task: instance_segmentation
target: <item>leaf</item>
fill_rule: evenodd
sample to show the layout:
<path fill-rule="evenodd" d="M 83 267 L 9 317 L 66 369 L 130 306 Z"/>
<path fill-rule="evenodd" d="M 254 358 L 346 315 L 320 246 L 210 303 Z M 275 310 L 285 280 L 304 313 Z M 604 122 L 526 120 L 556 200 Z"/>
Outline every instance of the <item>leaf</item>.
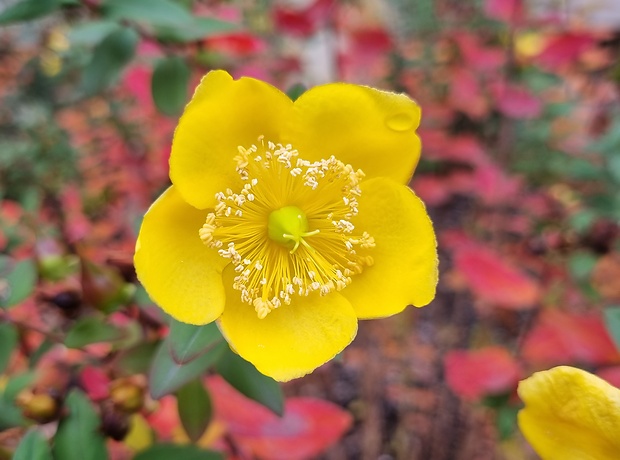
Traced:
<path fill-rule="evenodd" d="M 149 371 L 150 364 L 161 342 L 144 342 L 132 348 L 124 350 L 120 353 L 115 364 L 115 369 L 120 375 L 127 376 L 137 374 L 145 374 Z"/>
<path fill-rule="evenodd" d="M 89 21 L 75 26 L 67 32 L 67 37 L 74 46 L 93 46 L 100 42 L 108 35 L 119 28 L 118 22 L 101 20 L 102 21 Z"/>
<path fill-rule="evenodd" d="M 167 340 L 169 344 L 171 353 L 175 362 L 182 364 L 186 363 L 192 360 L 198 355 L 211 348 L 216 344 L 224 340 L 215 323 L 211 323 L 201 326 L 197 326 L 184 323 L 175 320 L 171 318 L 170 329 Z"/>
<path fill-rule="evenodd" d="M 545 310 L 537 317 L 537 322 L 524 339 L 522 350 L 523 357 L 529 362 L 539 366 L 548 366 L 560 364 L 575 363 L 594 365 L 614 364 L 620 362 L 620 354 L 608 332 L 603 320 L 599 314 L 572 314 L 554 310 Z"/>
<path fill-rule="evenodd" d="M 171 26 L 181 28 L 192 22 L 192 17 L 189 11 L 177 3 L 169 0 L 106 0 L 102 7 L 105 17 L 115 20 L 130 20 L 143 23 L 147 23 L 153 26 Z"/>
<path fill-rule="evenodd" d="M 224 33 L 232 32 L 238 28 L 235 24 L 213 18 L 199 17 L 192 17 L 191 21 L 187 22 L 182 27 L 178 27 L 163 26 L 157 27 L 155 33 L 158 39 L 162 41 L 177 42 L 191 42 L 204 39 Z"/>
<path fill-rule="evenodd" d="M 604 321 L 606 329 L 613 340 L 618 350 L 620 350 L 620 306 L 612 306 L 604 310 Z"/>
<path fill-rule="evenodd" d="M 22 439 L 12 457 L 13 460 L 52 460 L 50 448 L 48 443 L 44 436 L 36 429 L 32 429 L 26 433 L 26 434 Z"/>
<path fill-rule="evenodd" d="M 463 277 L 474 294 L 486 302 L 492 303 L 500 307 L 517 310 L 533 308 L 539 300 L 541 293 L 538 283 L 522 271 L 505 261 L 502 255 L 479 244 L 475 243 L 463 247 L 455 248 L 454 261 L 454 266 Z"/>
<path fill-rule="evenodd" d="M 110 86 L 119 76 L 122 70 L 131 60 L 134 54 L 139 38 L 138 34 L 132 29 L 124 27 L 109 33 L 94 49 L 92 59 L 83 71 L 81 86 L 83 91 L 88 95 L 94 94 Z"/>
<path fill-rule="evenodd" d="M 83 318 L 77 321 L 69 331 L 65 339 L 65 345 L 70 348 L 81 348 L 92 343 L 109 342 L 120 340 L 124 336 L 123 332 L 113 325 L 106 323 L 104 318 L 92 316 Z"/>
<path fill-rule="evenodd" d="M 37 272 L 36 263 L 31 259 L 26 259 L 15 263 L 11 270 L 5 278 L 7 284 L 5 296 L 3 295 L 4 289 L 0 289 L 0 307 L 5 308 L 19 304 L 31 294 L 35 287 L 37 279 Z"/>
<path fill-rule="evenodd" d="M 193 460 L 224 460 L 222 454 L 213 451 L 203 450 L 195 446 L 189 445 L 163 444 L 157 444 L 141 452 L 136 455 L 133 460 L 168 460 L 172 459 Z"/>
<path fill-rule="evenodd" d="M 204 433 L 212 417 L 212 403 L 209 395 L 200 379 L 196 379 L 188 383 L 179 389 L 176 394 L 179 416 L 184 429 L 191 441 L 195 443 L 199 440 Z"/>
<path fill-rule="evenodd" d="M 2 374 L 9 363 L 14 349 L 17 344 L 18 338 L 18 332 L 12 324 L 5 323 L 0 325 L 0 374 Z"/>
<path fill-rule="evenodd" d="M 5 9 L 0 15 L 0 25 L 36 19 L 44 16 L 56 10 L 59 6 L 58 0 L 23 0 Z"/>
<path fill-rule="evenodd" d="M 451 350 L 444 356 L 444 370 L 447 384 L 455 394 L 467 400 L 476 400 L 484 396 L 501 394 L 510 392 L 515 389 L 521 376 L 521 368 L 512 355 L 504 347 L 493 346 L 474 350 Z"/>
<path fill-rule="evenodd" d="M 211 347 L 203 350 L 199 355 L 195 355 L 192 360 L 181 363 L 173 359 L 169 341 L 164 340 L 154 358 L 152 364 L 149 374 L 149 384 L 151 396 L 155 399 L 158 399 L 165 395 L 175 391 L 190 381 L 200 376 L 210 367 L 214 364 L 228 345 L 224 342 L 214 342 Z"/>
<path fill-rule="evenodd" d="M 278 415 L 282 416 L 284 408 L 284 398 L 280 385 L 273 379 L 259 372 L 252 364 L 245 360 L 228 348 L 216 364 L 216 369 L 219 374 L 240 393 L 266 407 Z"/>
<path fill-rule="evenodd" d="M 340 438 L 351 426 L 353 420 L 351 415 L 333 403 L 313 398 L 290 398 L 286 400 L 283 418 L 279 417 L 264 407 L 240 394 L 217 375 L 208 378 L 208 385 L 215 408 L 216 417 L 224 422 L 228 428 L 230 434 L 241 447 L 252 452 L 252 458 L 299 460 L 317 457 Z"/>
<path fill-rule="evenodd" d="M 298 98 L 307 90 L 306 86 L 300 83 L 297 83 L 292 86 L 288 89 L 286 93 L 292 101 L 294 101 Z"/>
<path fill-rule="evenodd" d="M 31 372 L 27 372 L 16 376 L 10 379 L 6 385 L 3 392 L 0 393 L 0 431 L 13 427 L 26 425 L 26 421 L 22 414 L 22 410 L 15 405 L 15 401 L 18 393 L 31 383 L 34 380 L 35 374 Z"/>
<path fill-rule="evenodd" d="M 65 460 L 106 460 L 108 456 L 104 438 L 99 432 L 100 420 L 91 403 L 81 390 L 73 389 L 66 398 L 65 404 L 68 410 L 68 415 L 60 421 L 55 437 L 53 448 L 53 454 L 54 458 Z"/>
<path fill-rule="evenodd" d="M 153 99 L 158 110 L 164 114 L 172 116 L 177 115 L 181 112 L 187 100 L 189 80 L 191 72 L 184 59 L 180 57 L 174 56 L 162 59 L 157 62 L 152 77 L 151 87 Z"/>

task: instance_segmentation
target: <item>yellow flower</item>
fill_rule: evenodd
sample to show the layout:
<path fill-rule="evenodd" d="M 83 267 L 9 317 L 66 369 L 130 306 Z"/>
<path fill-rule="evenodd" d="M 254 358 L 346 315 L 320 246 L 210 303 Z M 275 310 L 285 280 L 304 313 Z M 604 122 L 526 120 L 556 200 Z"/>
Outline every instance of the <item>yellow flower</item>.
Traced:
<path fill-rule="evenodd" d="M 518 422 L 521 430 L 528 441 L 544 460 L 620 460 L 620 390 L 594 375 L 580 369 L 566 366 L 560 366 L 546 371 L 538 372 L 519 383 L 518 392 L 525 405 L 518 415 Z"/>
<path fill-rule="evenodd" d="M 358 319 L 386 317 L 400 312 L 408 305 L 424 306 L 434 298 L 437 276 L 436 242 L 432 226 L 423 204 L 406 185 L 417 163 L 421 146 L 416 131 L 421 109 L 407 96 L 349 84 L 329 84 L 312 88 L 294 102 L 276 88 L 252 78 L 234 79 L 224 71 L 212 71 L 203 78 L 175 131 L 170 162 L 171 185 L 147 211 L 136 245 L 135 264 L 138 276 L 153 300 L 178 321 L 199 325 L 215 321 L 233 349 L 265 374 L 283 382 L 307 374 L 343 350 L 355 337 Z"/>

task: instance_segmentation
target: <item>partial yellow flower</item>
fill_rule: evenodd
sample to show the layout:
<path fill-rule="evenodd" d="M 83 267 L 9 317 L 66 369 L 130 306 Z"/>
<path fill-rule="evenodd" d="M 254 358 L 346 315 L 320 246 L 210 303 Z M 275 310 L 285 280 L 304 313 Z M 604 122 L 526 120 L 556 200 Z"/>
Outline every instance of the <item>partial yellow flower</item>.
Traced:
<path fill-rule="evenodd" d="M 358 319 L 386 317 L 402 311 L 407 305 L 424 306 L 434 298 L 437 279 L 436 239 L 423 204 L 406 185 L 420 157 L 420 141 L 415 131 L 420 121 L 420 108 L 407 96 L 349 84 L 328 84 L 310 89 L 294 102 L 275 87 L 251 78 L 234 79 L 224 71 L 212 71 L 204 77 L 181 118 L 174 137 L 170 162 L 171 187 L 152 205 L 145 216 L 136 246 L 135 263 L 137 275 L 154 301 L 177 320 L 198 325 L 215 321 L 233 349 L 265 374 L 283 382 L 307 374 L 342 351 L 355 337 Z"/>
<path fill-rule="evenodd" d="M 526 407 L 518 413 L 519 427 L 526 438 L 543 460 L 616 460 L 620 458 L 620 390 L 594 375 L 580 369 L 566 366 L 560 366 L 546 371 L 538 372 L 519 383 L 518 392 Z"/>

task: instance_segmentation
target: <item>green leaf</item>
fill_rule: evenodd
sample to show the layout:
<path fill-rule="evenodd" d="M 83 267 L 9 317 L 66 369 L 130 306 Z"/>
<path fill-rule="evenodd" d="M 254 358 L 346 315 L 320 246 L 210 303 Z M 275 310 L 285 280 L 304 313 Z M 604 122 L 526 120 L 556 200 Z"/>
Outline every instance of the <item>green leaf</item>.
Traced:
<path fill-rule="evenodd" d="M 294 101 L 306 91 L 306 86 L 300 83 L 297 83 L 289 88 L 286 93 L 292 101 Z"/>
<path fill-rule="evenodd" d="M 0 325 L 0 374 L 2 374 L 9 363 L 11 357 L 18 340 L 18 332 L 12 324 L 5 323 Z"/>
<path fill-rule="evenodd" d="M 94 49 L 92 59 L 83 71 L 81 86 L 85 94 L 92 95 L 110 86 L 119 77 L 122 70 L 133 58 L 139 38 L 138 34 L 132 29 L 124 27 L 113 31 L 104 38 Z"/>
<path fill-rule="evenodd" d="M 144 342 L 132 348 L 122 351 L 119 355 L 115 363 L 115 370 L 122 375 L 126 376 L 138 374 L 145 374 L 148 372 L 151 362 L 160 343 L 161 342 Z"/>
<path fill-rule="evenodd" d="M 156 64 L 152 77 L 151 87 L 153 99 L 158 110 L 164 114 L 173 116 L 180 114 L 187 100 L 190 75 L 190 70 L 185 61 L 181 57 L 175 56 L 160 59 Z"/>
<path fill-rule="evenodd" d="M 80 348 L 93 343 L 108 342 L 116 341 L 122 339 L 124 336 L 123 332 L 111 324 L 105 323 L 105 319 L 101 317 L 92 316 L 83 318 L 77 321 L 69 331 L 65 340 L 65 345 L 70 348 Z"/>
<path fill-rule="evenodd" d="M 54 458 L 65 460 L 107 460 L 108 456 L 104 438 L 99 431 L 100 420 L 91 403 L 81 390 L 73 389 L 66 398 L 65 404 L 68 410 L 68 415 L 60 421 L 55 437 L 53 452 Z"/>
<path fill-rule="evenodd" d="M 570 256 L 568 261 L 569 269 L 572 275 L 576 280 L 583 281 L 588 279 L 597 262 L 598 258 L 592 253 L 584 251 L 577 251 Z"/>
<path fill-rule="evenodd" d="M 508 406 L 504 406 L 499 408 L 496 414 L 496 424 L 500 439 L 505 440 L 511 437 L 514 433 L 517 428 L 517 415 L 519 411 L 519 407 Z"/>
<path fill-rule="evenodd" d="M 177 3 L 169 0 L 107 0 L 102 6 L 102 10 L 107 18 L 115 20 L 130 20 L 143 23 L 147 23 L 153 26 L 169 26 L 181 28 L 192 22 L 192 17 L 190 12 Z"/>
<path fill-rule="evenodd" d="M 211 348 L 216 344 L 224 340 L 215 323 L 211 323 L 201 326 L 197 326 L 180 322 L 171 318 L 170 329 L 169 334 L 167 339 L 173 359 L 179 364 L 183 364 L 192 360 L 198 355 Z"/>
<path fill-rule="evenodd" d="M 55 0 L 23 0 L 4 10 L 0 15 L 0 25 L 32 20 L 42 17 L 54 11 L 59 7 L 59 3 Z"/>
<path fill-rule="evenodd" d="M 212 406 L 211 399 L 201 380 L 196 379 L 181 387 L 176 393 L 179 416 L 184 429 L 190 440 L 194 443 L 199 440 L 204 433 L 209 423 L 212 416 Z"/>
<path fill-rule="evenodd" d="M 67 32 L 67 37 L 74 46 L 93 46 L 100 42 L 108 35 L 120 27 L 118 23 L 113 21 L 104 21 L 89 21 L 75 26 Z"/>
<path fill-rule="evenodd" d="M 191 21 L 187 23 L 182 27 L 177 27 L 163 26 L 157 27 L 155 32 L 158 39 L 162 41 L 177 42 L 185 43 L 204 39 L 211 36 L 233 31 L 239 28 L 234 24 L 213 18 L 197 17 L 192 17 Z"/>
<path fill-rule="evenodd" d="M 21 409 L 15 405 L 16 397 L 20 391 L 27 387 L 34 380 L 35 374 L 31 372 L 27 372 L 16 376 L 9 381 L 0 396 L 0 431 L 13 427 L 26 425 L 26 421 L 22 414 Z"/>
<path fill-rule="evenodd" d="M 280 386 L 275 380 L 261 373 L 250 363 L 239 356 L 228 348 L 216 364 L 216 371 L 229 383 L 242 394 L 266 407 L 276 414 L 282 416 L 284 409 L 284 397 Z"/>
<path fill-rule="evenodd" d="M 170 345 L 168 340 L 164 340 L 156 354 L 153 360 L 151 369 L 149 375 L 149 384 L 151 396 L 155 399 L 158 399 L 165 395 L 175 391 L 187 383 L 199 377 L 217 361 L 223 351 L 229 346 L 224 342 L 214 342 L 212 346 L 204 350 L 190 361 L 182 363 L 175 361 L 172 356 Z"/>
<path fill-rule="evenodd" d="M 37 429 L 32 429 L 23 437 L 16 450 L 13 455 L 12 460 L 52 460 L 50 448 L 46 439 Z"/>
<path fill-rule="evenodd" d="M 203 450 L 195 446 L 191 445 L 163 444 L 156 444 L 137 454 L 133 460 L 168 460 L 172 459 L 187 460 L 224 460 L 222 454 L 213 451 Z"/>
<path fill-rule="evenodd" d="M 610 173 L 616 182 L 620 184 L 620 154 L 616 151 L 614 155 L 608 158 L 608 169 Z"/>
<path fill-rule="evenodd" d="M 620 351 L 620 306 L 612 306 L 604 310 L 604 316 L 605 326 L 616 346 Z"/>
<path fill-rule="evenodd" d="M 37 270 L 36 263 L 31 259 L 27 259 L 15 263 L 11 270 L 5 277 L 6 287 L 2 287 L 2 281 L 0 278 L 0 307 L 5 308 L 16 305 L 25 300 L 33 292 L 37 279 Z"/>

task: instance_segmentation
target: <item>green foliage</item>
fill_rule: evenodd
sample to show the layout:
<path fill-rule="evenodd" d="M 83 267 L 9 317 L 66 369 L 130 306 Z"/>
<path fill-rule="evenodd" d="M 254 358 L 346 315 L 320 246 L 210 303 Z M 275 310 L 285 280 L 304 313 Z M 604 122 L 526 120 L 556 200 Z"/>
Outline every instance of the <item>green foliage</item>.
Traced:
<path fill-rule="evenodd" d="M 179 417 L 185 431 L 192 442 L 198 441 L 205 431 L 212 417 L 212 404 L 210 396 L 199 378 L 188 383 L 179 389 L 176 393 Z"/>
<path fill-rule="evenodd" d="M 206 325 L 200 326 L 193 325 L 180 322 L 171 318 L 169 335 L 167 339 L 171 355 L 176 362 L 183 364 L 191 361 L 201 354 L 212 349 L 216 345 L 224 341 L 215 323 L 210 323 Z"/>
<path fill-rule="evenodd" d="M 161 444 L 157 444 L 137 454 L 134 458 L 134 460 L 168 460 L 176 458 L 176 459 L 189 460 L 223 460 L 224 458 L 220 453 L 201 449 L 195 446 L 189 445 Z"/>
<path fill-rule="evenodd" d="M 284 409 L 284 397 L 279 383 L 261 373 L 251 364 L 229 349 L 228 348 L 217 363 L 216 368 L 217 372 L 237 390 L 249 398 L 263 405 L 278 415 L 283 415 Z"/>
<path fill-rule="evenodd" d="M 124 337 L 123 331 L 112 325 L 113 324 L 106 323 L 104 318 L 97 316 L 90 316 L 79 319 L 68 332 L 65 341 L 65 345 L 70 348 L 81 348 L 92 343 L 113 342 L 120 340 Z"/>
<path fill-rule="evenodd" d="M 57 9 L 60 5 L 59 0 L 23 0 L 4 10 L 0 15 L 0 25 L 4 25 L 18 22 L 27 21 L 43 17 Z"/>
<path fill-rule="evenodd" d="M 614 306 L 604 309 L 604 316 L 605 324 L 606 328 L 617 347 L 620 351 L 620 306 Z"/>
<path fill-rule="evenodd" d="M 152 83 L 151 87 L 153 99 L 159 111 L 164 114 L 172 116 L 180 114 L 187 100 L 190 74 L 190 70 L 183 58 L 175 56 L 172 56 L 161 59 L 156 63 L 152 77 Z"/>
<path fill-rule="evenodd" d="M 53 452 L 54 458 L 66 460 L 104 460 L 108 457 L 104 439 L 99 430 L 100 426 L 100 419 L 88 398 L 80 390 L 74 389 L 68 395 L 65 402 L 68 412 L 67 416 L 60 421 L 53 445 Z"/>
<path fill-rule="evenodd" d="M 149 374 L 149 387 L 151 395 L 154 399 L 158 399 L 167 394 L 172 393 L 189 382 L 204 374 L 207 370 L 213 366 L 228 346 L 224 341 L 220 340 L 212 342 L 207 348 L 202 348 L 200 354 L 184 355 L 178 355 L 173 352 L 171 343 L 167 338 L 161 344 L 153 360 Z M 187 356 L 183 361 L 179 361 L 173 356 Z"/>
<path fill-rule="evenodd" d="M 44 436 L 36 429 L 30 429 L 22 439 L 17 448 L 13 456 L 13 460 L 52 460 L 52 454 L 48 443 Z"/>
<path fill-rule="evenodd" d="M 0 375 L 4 372 L 9 362 L 18 341 L 18 332 L 12 324 L 4 323 L 0 323 Z"/>
<path fill-rule="evenodd" d="M 84 70 L 81 86 L 82 90 L 88 95 L 92 95 L 103 90 L 115 82 L 123 69 L 132 60 L 139 38 L 136 31 L 126 27 L 111 31 L 95 48 L 93 52 L 93 56 L 91 60 Z"/>
<path fill-rule="evenodd" d="M 3 308 L 14 306 L 25 300 L 32 292 L 35 286 L 37 279 L 37 268 L 35 263 L 32 259 L 27 259 L 17 262 L 10 262 L 8 258 L 0 258 L 0 280 L 4 279 L 5 285 L 0 288 L 0 307 Z"/>

